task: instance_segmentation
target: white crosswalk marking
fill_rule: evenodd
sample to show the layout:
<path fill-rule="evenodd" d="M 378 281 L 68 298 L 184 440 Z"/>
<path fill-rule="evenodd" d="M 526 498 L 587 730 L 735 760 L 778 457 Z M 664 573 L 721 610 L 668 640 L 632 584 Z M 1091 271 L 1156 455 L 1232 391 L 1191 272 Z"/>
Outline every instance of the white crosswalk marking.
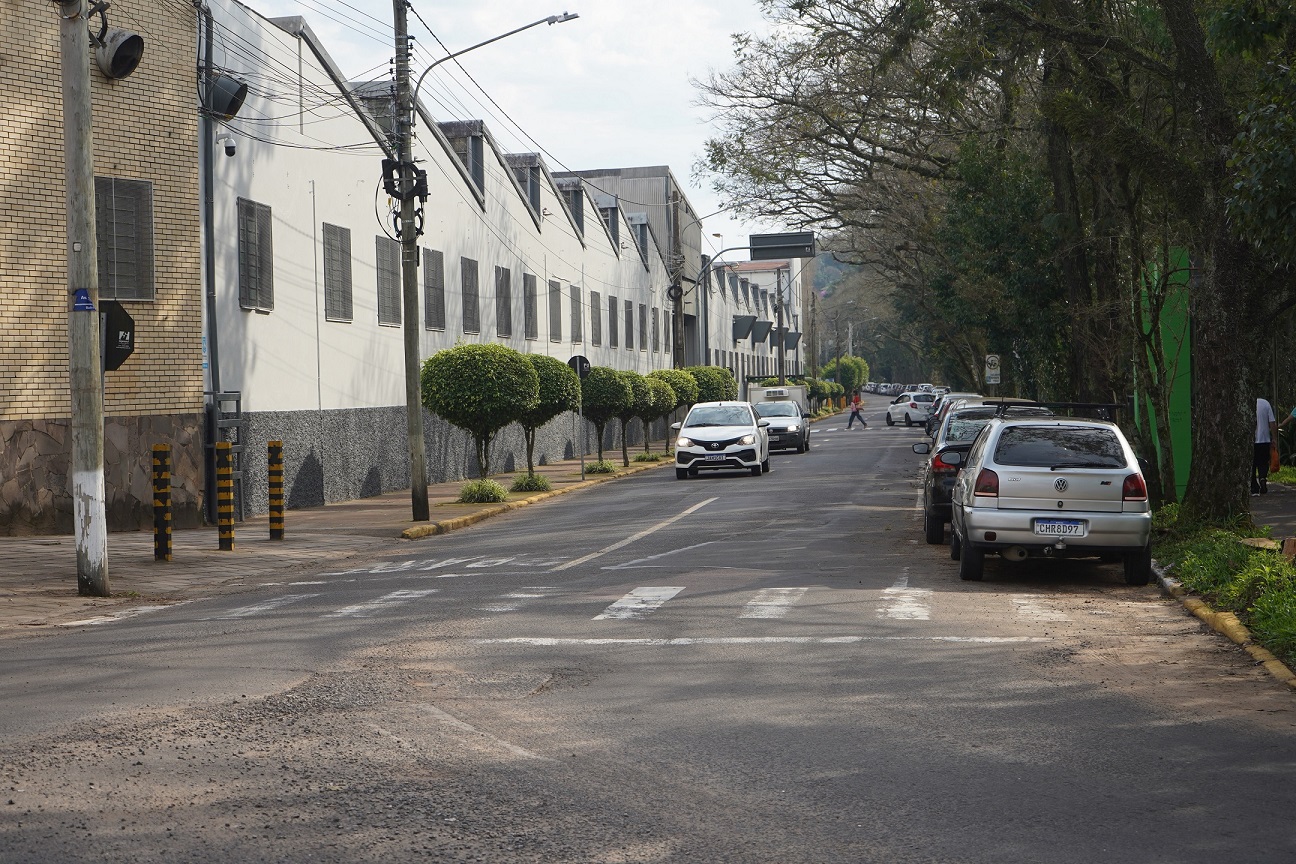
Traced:
<path fill-rule="evenodd" d="M 772 588 L 760 590 L 745 606 L 738 617 L 749 619 L 774 619 L 784 617 L 808 590 L 805 586 L 798 588 Z"/>
<path fill-rule="evenodd" d="M 507 593 L 500 596 L 499 601 L 485 606 L 477 607 L 477 611 L 481 611 L 493 613 L 506 613 L 516 611 L 522 608 L 528 600 L 539 599 L 549 596 L 559 588 L 551 586 L 538 586 L 529 588 L 524 588 L 519 591 Z"/>
<path fill-rule="evenodd" d="M 930 620 L 930 607 L 929 603 L 932 591 L 928 589 L 908 588 L 908 576 L 904 575 L 891 587 L 883 590 L 882 595 L 887 604 L 878 610 L 878 617 L 905 620 Z"/>
<path fill-rule="evenodd" d="M 284 606 L 319 596 L 319 593 L 306 593 L 285 595 L 248 606 L 238 608 L 205 620 L 215 620 L 238 619 L 273 611 Z"/>
<path fill-rule="evenodd" d="M 684 587 L 664 587 L 642 587 L 634 589 L 619 600 L 609 606 L 600 614 L 592 620 L 632 620 L 644 618 L 684 589 Z"/>
<path fill-rule="evenodd" d="M 328 613 L 323 617 L 367 617 L 372 614 L 436 593 L 437 589 L 424 589 L 422 590 L 400 590 L 391 592 L 368 602 L 350 606 Z"/>
<path fill-rule="evenodd" d="M 1061 611 L 1047 607 L 1040 602 L 1045 599 L 1042 595 L 1024 595 L 1012 598 L 1014 608 L 1018 615 L 1035 620 L 1063 622 L 1071 620 L 1070 616 Z"/>

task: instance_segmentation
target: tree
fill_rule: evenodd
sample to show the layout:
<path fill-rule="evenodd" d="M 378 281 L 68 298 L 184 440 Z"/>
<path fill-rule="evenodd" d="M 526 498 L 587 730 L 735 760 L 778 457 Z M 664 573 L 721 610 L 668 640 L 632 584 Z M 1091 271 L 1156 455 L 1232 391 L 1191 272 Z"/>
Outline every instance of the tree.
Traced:
<path fill-rule="evenodd" d="M 697 402 L 709 402 L 731 400 L 737 399 L 738 393 L 737 381 L 726 368 L 711 366 L 696 366 L 684 369 L 695 379 L 698 391 Z"/>
<path fill-rule="evenodd" d="M 586 420 L 592 423 L 596 431 L 599 462 L 603 462 L 603 438 L 606 424 L 619 416 L 624 407 L 634 399 L 631 385 L 614 370 L 607 367 L 593 367 L 582 383 L 581 392 L 583 413 Z"/>
<path fill-rule="evenodd" d="M 670 386 L 675 395 L 675 404 L 672 410 L 680 408 L 687 408 L 698 401 L 698 386 L 695 378 L 684 369 L 663 369 L 650 372 L 647 377 L 662 380 Z"/>
<path fill-rule="evenodd" d="M 646 411 L 651 410 L 652 392 L 644 376 L 632 371 L 622 371 L 618 373 L 629 386 L 632 398 L 625 402 L 617 413 L 621 428 L 621 446 L 623 457 L 623 466 L 629 467 L 628 446 L 628 426 L 631 421 L 639 417 Z"/>
<path fill-rule="evenodd" d="M 528 354 L 526 358 L 534 368 L 538 378 L 538 399 L 533 408 L 523 411 L 517 418 L 523 429 L 526 443 L 528 476 L 534 476 L 534 457 L 535 435 L 539 428 L 564 412 L 577 410 L 580 404 L 581 382 L 575 371 L 565 363 L 546 355 Z"/>
<path fill-rule="evenodd" d="M 520 352 L 496 344 L 460 344 L 432 355 L 424 363 L 421 373 L 422 402 L 427 409 L 453 425 L 463 428 L 473 436 L 482 478 L 490 474 L 490 445 L 498 431 L 535 407 L 539 397 L 539 378 L 535 369 Z"/>
<path fill-rule="evenodd" d="M 639 415 L 644 427 L 644 442 L 645 452 L 650 452 L 650 427 L 652 423 L 666 416 L 676 407 L 677 401 L 676 393 L 666 381 L 661 378 L 650 375 L 644 378 L 650 390 L 650 398 Z"/>
<path fill-rule="evenodd" d="M 853 393 L 868 380 L 869 371 L 867 362 L 861 358 L 849 355 L 845 355 L 829 362 L 824 369 L 824 375 L 833 379 L 841 385 L 843 393 Z"/>

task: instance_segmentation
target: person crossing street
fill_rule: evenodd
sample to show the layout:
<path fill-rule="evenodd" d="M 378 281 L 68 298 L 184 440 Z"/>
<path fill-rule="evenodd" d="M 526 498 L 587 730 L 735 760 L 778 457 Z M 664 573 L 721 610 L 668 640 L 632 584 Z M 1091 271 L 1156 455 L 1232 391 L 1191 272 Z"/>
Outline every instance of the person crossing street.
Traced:
<path fill-rule="evenodd" d="M 867 423 L 862 416 L 861 412 L 862 406 L 861 395 L 857 391 L 853 397 L 851 403 L 851 412 L 848 421 L 847 430 L 851 429 L 856 419 L 860 420 L 861 428 L 867 428 Z"/>

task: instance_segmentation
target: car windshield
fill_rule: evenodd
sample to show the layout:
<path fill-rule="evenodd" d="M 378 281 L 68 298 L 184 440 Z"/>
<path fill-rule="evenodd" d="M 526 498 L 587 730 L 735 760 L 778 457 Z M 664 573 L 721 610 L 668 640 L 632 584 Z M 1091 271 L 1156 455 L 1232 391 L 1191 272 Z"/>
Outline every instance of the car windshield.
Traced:
<path fill-rule="evenodd" d="M 800 413 L 798 405 L 788 402 L 764 402 L 762 403 L 756 403 L 754 406 L 758 415 L 762 417 L 799 417 Z"/>
<path fill-rule="evenodd" d="M 993 459 L 998 464 L 1028 467 L 1069 468 L 1120 468 L 1126 466 L 1126 457 L 1120 439 L 1112 429 L 1098 427 L 1051 426 L 1022 425 L 1006 427 L 1000 436 Z"/>
<path fill-rule="evenodd" d="M 746 407 L 739 405 L 732 406 L 707 406 L 697 407 L 688 415 L 685 425 L 689 427 L 724 426 L 752 426 L 752 417 L 750 412 Z"/>
<path fill-rule="evenodd" d="M 956 415 L 951 417 L 946 428 L 945 441 L 969 441 L 975 438 L 980 430 L 993 418 L 993 412 L 984 412 L 970 416 Z"/>

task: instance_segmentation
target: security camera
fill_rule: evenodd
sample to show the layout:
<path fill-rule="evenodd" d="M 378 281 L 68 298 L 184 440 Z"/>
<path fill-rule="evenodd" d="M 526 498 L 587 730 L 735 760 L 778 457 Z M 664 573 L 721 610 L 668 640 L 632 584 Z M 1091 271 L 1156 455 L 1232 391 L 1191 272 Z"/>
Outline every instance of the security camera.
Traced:
<path fill-rule="evenodd" d="M 227 134 L 220 136 L 216 139 L 217 143 L 223 144 L 225 154 L 230 157 L 235 156 L 237 144 L 235 137 Z"/>

